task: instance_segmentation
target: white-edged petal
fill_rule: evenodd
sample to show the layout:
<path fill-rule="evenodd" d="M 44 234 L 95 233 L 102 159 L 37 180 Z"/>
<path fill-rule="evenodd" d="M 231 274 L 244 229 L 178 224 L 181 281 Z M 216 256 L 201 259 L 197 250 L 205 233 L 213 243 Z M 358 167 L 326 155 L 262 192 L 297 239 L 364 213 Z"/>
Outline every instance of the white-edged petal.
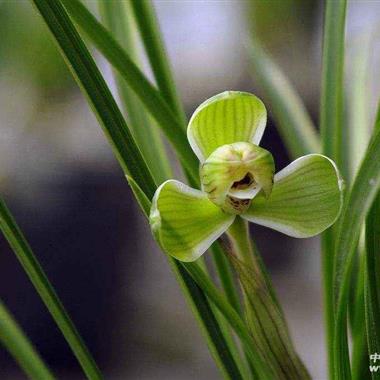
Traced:
<path fill-rule="evenodd" d="M 202 164 L 214 150 L 223 145 L 238 142 L 249 142 L 258 145 L 261 139 L 265 129 L 267 119 L 267 115 L 265 107 L 261 100 L 255 96 L 246 92 L 232 91 L 227 91 L 214 96 L 203 103 L 196 109 L 189 122 L 187 133 L 188 139 L 191 147 Z"/>
<path fill-rule="evenodd" d="M 161 185 L 157 190 L 153 199 L 150 217 L 150 224 L 155 236 L 161 247 L 165 252 L 181 261 L 193 261 L 200 257 L 210 246 L 213 242 L 225 232 L 234 220 L 234 216 L 227 214 L 209 200 L 206 194 L 198 190 L 193 189 L 178 181 L 172 180 L 168 180 Z"/>
<path fill-rule="evenodd" d="M 253 199 L 249 208 L 242 217 L 254 223 L 268 227 L 293 237 L 302 238 L 314 236 L 322 232 L 334 223 L 338 217 L 342 206 L 342 197 L 343 183 L 336 165 L 331 159 L 319 154 L 311 154 L 297 159 L 274 176 L 274 185 L 271 194 L 267 200 L 261 193 Z"/>

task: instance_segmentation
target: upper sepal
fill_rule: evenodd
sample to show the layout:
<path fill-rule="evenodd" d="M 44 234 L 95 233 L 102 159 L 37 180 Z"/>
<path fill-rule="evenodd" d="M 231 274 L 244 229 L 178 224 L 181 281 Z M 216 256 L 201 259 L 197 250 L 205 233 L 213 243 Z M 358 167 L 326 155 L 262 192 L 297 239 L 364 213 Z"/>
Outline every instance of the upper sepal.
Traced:
<path fill-rule="evenodd" d="M 231 91 L 227 91 L 212 97 L 200 105 L 193 114 L 189 123 L 187 133 L 188 139 L 191 147 L 202 164 L 208 156 L 220 146 L 237 142 L 248 142 L 258 145 L 264 132 L 267 119 L 267 115 L 265 107 L 261 100 L 255 96 L 245 92 Z"/>
<path fill-rule="evenodd" d="M 157 190 L 152 201 L 152 206 L 150 214 L 150 224 L 156 239 L 164 251 L 170 255 L 181 261 L 194 261 L 202 255 L 220 235 L 224 233 L 233 222 L 235 216 L 227 214 L 209 200 L 206 194 L 198 190 L 193 189 L 178 181 L 172 180 L 168 180 L 161 185 Z"/>
<path fill-rule="evenodd" d="M 341 210 L 343 199 L 343 181 L 334 162 L 325 156 L 317 154 L 310 154 L 294 161 L 274 176 L 274 184 L 271 196 L 267 199 L 260 194 L 252 200 L 250 207 L 242 217 L 252 222 L 269 227 L 293 237 L 302 238 L 310 237 L 319 234 L 332 225 L 338 217 Z"/>

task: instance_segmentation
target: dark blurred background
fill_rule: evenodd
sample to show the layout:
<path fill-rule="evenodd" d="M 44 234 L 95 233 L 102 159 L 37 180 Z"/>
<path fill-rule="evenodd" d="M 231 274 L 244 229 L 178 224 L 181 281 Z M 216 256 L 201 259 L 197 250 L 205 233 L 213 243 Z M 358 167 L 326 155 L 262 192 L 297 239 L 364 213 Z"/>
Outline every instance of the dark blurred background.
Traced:
<path fill-rule="evenodd" d="M 25 0 L 1 0 L 0 8 L 0 189 L 75 323 L 108 379 L 201 379 L 219 379 L 220 375 L 213 363 L 201 334 L 164 257 L 153 242 L 146 222 L 140 214 L 126 182 L 94 117 L 51 40 L 47 30 L 29 2 Z M 250 69 L 245 46 L 253 27 L 263 43 L 299 91 L 314 120 L 318 123 L 322 15 L 323 2 L 309 0 L 237 1 L 158 0 L 154 1 L 182 99 L 189 115 L 204 99 L 227 89 L 248 91 L 263 96 Z M 252 231 L 271 273 L 298 349 L 315 379 L 325 379 L 324 333 L 321 301 L 319 239 L 296 240 L 254 225 Z M 0 238 L 0 297 L 10 309 L 48 363 L 61 379 L 83 379 L 83 375 L 65 342 L 4 239 Z M 369 79 L 378 61 L 375 23 L 380 17 L 380 1 L 351 1 L 348 13 L 347 40 L 347 84 L 355 71 L 352 58 L 363 36 L 371 35 L 373 52 L 368 70 Z M 275 155 L 278 170 L 290 161 L 271 117 L 262 144 Z M 16 380 L 25 378 L 10 356 L 0 347 L 0 380 Z M 111 72 L 105 61 L 96 55 L 99 64 L 110 85 L 114 88 Z M 368 98 L 372 102 L 378 90 L 371 79 L 368 84 Z M 92 9 L 96 10 L 95 1 L 87 1 Z"/>

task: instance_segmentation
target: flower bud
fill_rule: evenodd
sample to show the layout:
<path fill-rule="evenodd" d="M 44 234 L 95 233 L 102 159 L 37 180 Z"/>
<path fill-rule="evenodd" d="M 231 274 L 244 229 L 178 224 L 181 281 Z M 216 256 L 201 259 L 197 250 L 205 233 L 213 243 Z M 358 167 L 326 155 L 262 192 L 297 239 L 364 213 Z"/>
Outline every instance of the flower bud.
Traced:
<path fill-rule="evenodd" d="M 219 147 L 206 159 L 201 168 L 201 181 L 203 189 L 208 195 L 209 199 L 214 203 L 229 213 L 236 214 L 241 214 L 249 207 L 250 201 L 261 189 L 267 198 L 270 194 L 272 189 L 274 172 L 275 168 L 273 158 L 270 152 L 256 145 L 245 142 L 237 142 Z"/>

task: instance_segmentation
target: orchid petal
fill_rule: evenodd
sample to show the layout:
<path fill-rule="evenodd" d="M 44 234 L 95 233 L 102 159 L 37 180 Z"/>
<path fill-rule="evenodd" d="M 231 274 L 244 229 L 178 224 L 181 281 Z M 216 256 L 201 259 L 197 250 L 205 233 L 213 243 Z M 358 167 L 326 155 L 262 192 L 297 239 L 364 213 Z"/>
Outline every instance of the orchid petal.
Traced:
<path fill-rule="evenodd" d="M 339 216 L 342 204 L 343 181 L 334 162 L 325 156 L 317 154 L 310 154 L 294 161 L 274 176 L 274 185 L 270 196 L 267 200 L 262 194 L 258 194 L 253 200 L 249 208 L 242 217 L 254 223 L 268 227 L 293 237 L 302 238 L 310 237 L 319 234 L 333 224 Z"/>
<path fill-rule="evenodd" d="M 161 247 L 165 252 L 179 260 L 184 261 L 193 261 L 200 257 L 210 246 L 213 242 L 225 232 L 234 220 L 234 216 L 227 214 L 209 200 L 206 194 L 198 190 L 193 189 L 178 181 L 170 180 L 163 183 L 157 190 L 153 199 L 150 217 L 150 224 L 155 236 Z"/>
<path fill-rule="evenodd" d="M 253 95 L 248 93 L 235 91 L 227 91 L 212 97 L 200 105 L 194 113 L 189 123 L 187 134 L 189 142 L 194 152 L 202 164 L 212 152 L 221 146 L 237 142 L 249 142 L 258 145 L 264 132 L 266 124 L 267 116 L 266 110 L 264 105 L 260 99 Z"/>

